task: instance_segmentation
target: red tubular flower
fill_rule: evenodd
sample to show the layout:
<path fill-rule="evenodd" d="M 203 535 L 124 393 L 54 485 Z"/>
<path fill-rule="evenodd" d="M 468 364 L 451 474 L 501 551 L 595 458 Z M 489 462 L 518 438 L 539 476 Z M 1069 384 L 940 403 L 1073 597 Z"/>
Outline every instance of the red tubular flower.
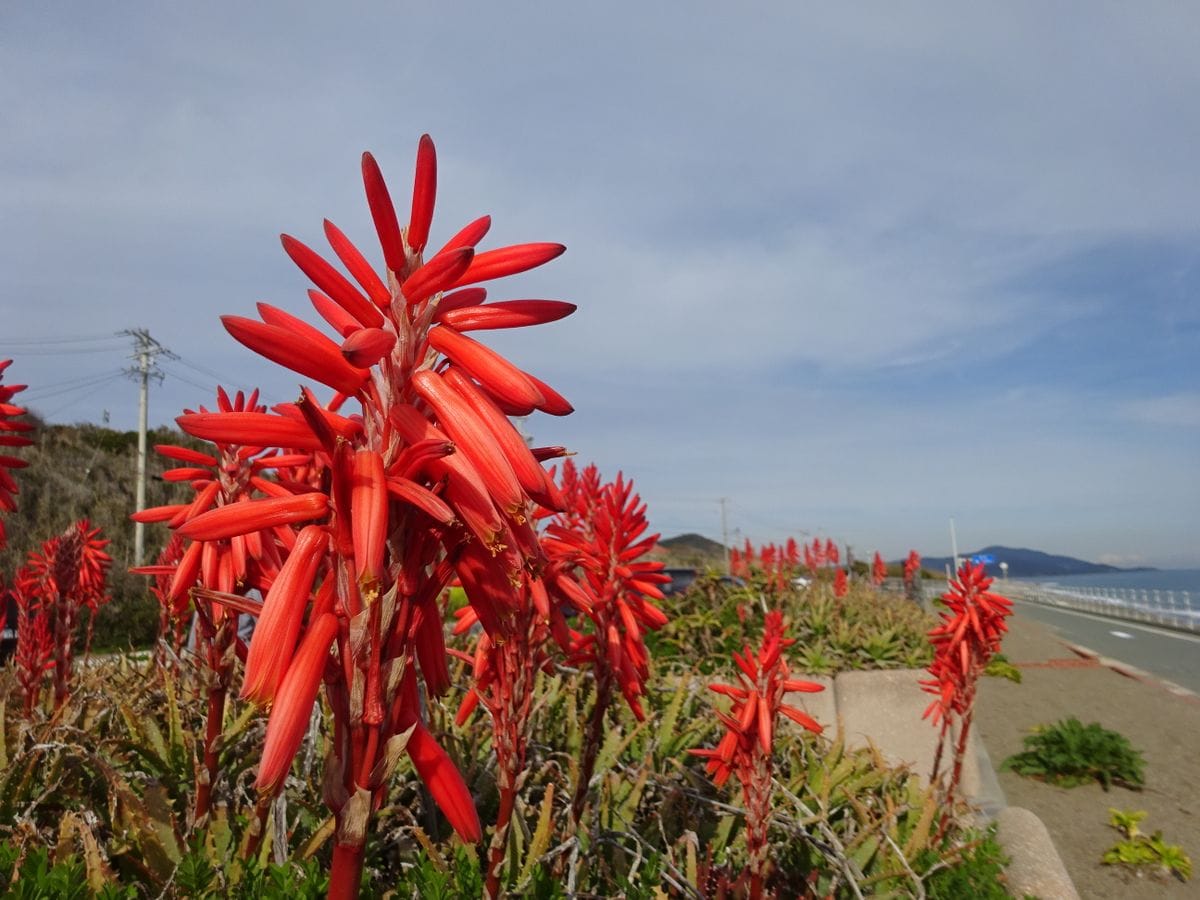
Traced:
<path fill-rule="evenodd" d="M 483 216 L 454 235 L 442 250 L 426 257 L 436 193 L 437 167 L 433 142 L 425 135 L 419 145 L 411 213 L 404 228 L 374 157 L 362 156 L 364 187 L 386 268 L 378 274 L 345 234 L 327 222 L 323 232 L 349 277 L 309 246 L 285 235 L 283 249 L 314 285 L 308 297 L 333 334 L 274 307 L 259 305 L 260 320 L 226 316 L 225 325 L 235 338 L 258 354 L 338 392 L 327 405 L 305 388 L 300 399 L 267 412 L 245 407 L 183 415 L 177 422 L 190 435 L 223 444 L 312 456 L 307 476 L 294 469 L 271 478 L 253 475 L 235 504 L 200 494 L 209 506 L 157 514 L 193 542 L 177 568 L 178 589 L 214 570 L 213 558 L 242 539 L 249 560 L 259 548 L 276 562 L 268 580 L 291 580 L 284 559 L 307 550 L 295 534 L 299 525 L 324 531 L 328 540 L 315 574 L 286 587 L 287 633 L 272 648 L 281 658 L 276 706 L 290 684 L 311 686 L 312 669 L 293 672 L 302 655 L 291 630 L 301 620 L 300 649 L 330 615 L 338 622 L 333 654 L 324 676 L 335 720 L 327 795 L 338 823 L 330 896 L 356 896 L 363 855 L 362 796 L 369 796 L 368 812 L 382 801 L 388 778 L 386 744 L 418 722 L 417 671 L 431 697 L 449 686 L 437 597 L 457 574 L 473 611 L 492 638 L 508 639 L 530 599 L 519 587 L 538 578 L 547 565 L 531 520 L 534 504 L 556 502 L 546 474 L 505 417 L 514 408 L 564 414 L 570 405 L 549 387 L 445 320 L 457 308 L 462 328 L 515 327 L 552 321 L 571 311 L 569 303 L 524 300 L 491 308 L 482 289 L 443 292 L 538 266 L 563 252 L 559 244 L 526 244 L 476 253 L 491 221 Z M 419 773 L 463 840 L 476 841 L 480 834 L 466 786 L 449 775 L 453 766 L 421 726 L 408 750 Z M 272 767 L 261 784 L 266 795 L 278 786 L 287 742 L 272 745 Z M 303 704 L 291 699 L 287 722 Z"/>
<path fill-rule="evenodd" d="M 0 597 L 6 609 L 8 597 L 12 598 L 17 608 L 17 642 L 13 659 L 17 680 L 22 689 L 24 714 L 29 717 L 40 695 L 44 673 L 53 669 L 54 642 L 50 624 L 53 612 L 43 606 L 35 589 L 36 579 L 27 567 L 19 570 L 12 585 L 0 593 Z"/>
<path fill-rule="evenodd" d="M 993 580 L 985 574 L 984 565 L 964 562 L 943 600 L 946 608 L 941 614 L 941 623 L 929 632 L 934 649 L 934 658 L 928 670 L 931 677 L 921 682 L 923 689 L 936 696 L 923 714 L 935 724 L 941 721 L 941 730 L 931 780 L 937 782 L 944 746 L 953 724 L 957 722 L 959 735 L 955 745 L 952 775 L 947 791 L 948 796 L 953 796 L 961 777 L 962 760 L 965 754 L 972 720 L 977 681 L 993 656 L 999 651 L 1007 627 L 1005 620 L 1012 612 L 1011 601 L 988 591 Z"/>
<path fill-rule="evenodd" d="M 741 786 L 746 812 L 747 845 L 749 851 L 750 897 L 761 897 L 769 867 L 768 846 L 772 776 L 772 750 L 777 718 L 781 714 L 814 733 L 821 733 L 822 726 L 801 710 L 782 702 L 787 692 L 820 692 L 824 686 L 792 678 L 782 652 L 796 641 L 786 637 L 782 614 L 774 609 L 765 616 L 763 640 L 757 653 L 748 645 L 741 654 L 732 654 L 739 670 L 738 685 L 712 684 L 709 689 L 732 699 L 731 714 L 716 713 L 727 730 L 715 749 L 692 749 L 690 753 L 708 759 L 707 770 L 718 786 L 723 786 L 731 774 L 736 776 Z"/>
<path fill-rule="evenodd" d="M 16 511 L 15 496 L 19 489 L 9 470 L 23 468 L 28 465 L 27 461 L 11 455 L 6 449 L 30 445 L 33 441 L 25 435 L 34 428 L 31 424 L 14 420 L 26 414 L 25 408 L 11 403 L 13 396 L 25 389 L 26 385 L 0 385 L 0 513 Z M 0 549 L 5 547 L 7 540 L 3 519 L 0 516 Z M 0 360 L 0 379 L 13 360 Z"/>
<path fill-rule="evenodd" d="M 903 564 L 903 576 L 906 587 L 911 587 L 914 582 L 919 576 L 921 565 L 921 556 L 914 550 L 910 550 L 908 555 Z"/>
<path fill-rule="evenodd" d="M 105 592 L 107 573 L 112 561 L 104 549 L 110 542 L 102 537 L 99 528 L 92 528 L 86 517 L 71 525 L 63 534 L 44 543 L 40 552 L 30 552 L 23 589 L 37 596 L 39 606 L 53 617 L 54 666 L 55 676 L 55 707 L 61 706 L 69 696 L 73 659 L 73 643 L 80 610 L 87 607 L 90 614 L 85 647 L 90 648 L 92 625 L 96 611 L 109 599 Z"/>
<path fill-rule="evenodd" d="M 841 568 L 837 568 L 835 575 L 833 588 L 834 596 L 839 598 L 845 596 L 848 592 L 848 580 L 846 570 Z"/>
<path fill-rule="evenodd" d="M 763 545 L 757 549 L 747 540 L 743 551 L 733 551 L 732 558 L 738 559 L 735 567 L 731 561 L 732 573 L 751 581 L 758 590 L 768 594 L 778 594 L 789 588 L 798 573 L 801 562 L 801 550 L 794 538 L 790 538 L 782 547 L 772 543 Z M 803 549 L 804 564 L 815 571 L 812 550 L 807 545 Z"/>
<path fill-rule="evenodd" d="M 271 712 L 256 786 L 261 791 L 274 792 L 288 772 L 306 731 L 324 671 L 329 650 L 337 631 L 337 618 L 327 613 L 319 616 L 306 632 L 304 639 L 294 656 L 289 652 L 290 664 Z"/>
<path fill-rule="evenodd" d="M 662 596 L 656 586 L 669 580 L 661 571 L 664 563 L 643 559 L 659 536 L 643 537 L 648 528 L 645 505 L 620 473 L 614 482 L 603 483 L 595 466 L 589 466 L 580 474 L 569 459 L 563 465 L 560 489 L 567 508 L 550 520 L 543 542 L 553 575 L 546 578 L 547 589 L 568 605 L 581 605 L 591 625 L 590 634 L 571 633 L 573 662 L 594 672 L 598 697 L 592 711 L 572 807 L 574 822 L 581 816 L 614 687 L 619 689 L 637 719 L 645 717 L 640 701 L 649 672 L 649 659 L 642 632 L 660 628 L 667 618 L 649 602 Z"/>
<path fill-rule="evenodd" d="M 876 551 L 873 558 L 872 569 L 872 582 L 877 586 L 881 586 L 887 577 L 887 566 L 879 552 Z"/>

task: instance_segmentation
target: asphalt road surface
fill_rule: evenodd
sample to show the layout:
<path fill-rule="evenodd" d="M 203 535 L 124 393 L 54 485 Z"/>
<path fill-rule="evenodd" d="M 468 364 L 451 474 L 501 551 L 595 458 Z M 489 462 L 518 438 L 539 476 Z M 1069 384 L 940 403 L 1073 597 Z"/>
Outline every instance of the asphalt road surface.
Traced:
<path fill-rule="evenodd" d="M 1015 600 L 1014 609 L 1019 613 L 1051 627 L 1062 639 L 1079 644 L 1105 656 L 1125 662 L 1200 694 L 1200 636 L 1122 620 Z"/>

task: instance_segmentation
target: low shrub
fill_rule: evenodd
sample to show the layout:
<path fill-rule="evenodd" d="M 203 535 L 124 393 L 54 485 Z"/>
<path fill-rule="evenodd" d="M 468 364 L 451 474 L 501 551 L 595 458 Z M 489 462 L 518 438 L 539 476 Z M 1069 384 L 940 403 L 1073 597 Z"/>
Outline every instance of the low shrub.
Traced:
<path fill-rule="evenodd" d="M 1094 722 L 1084 726 L 1075 716 L 1049 726 L 1042 727 L 1024 739 L 1025 751 L 1005 759 L 1001 768 L 1061 786 L 1071 787 L 1097 780 L 1106 791 L 1114 783 L 1137 791 L 1144 783 L 1144 762 L 1141 752 L 1134 749 L 1127 738 Z"/>

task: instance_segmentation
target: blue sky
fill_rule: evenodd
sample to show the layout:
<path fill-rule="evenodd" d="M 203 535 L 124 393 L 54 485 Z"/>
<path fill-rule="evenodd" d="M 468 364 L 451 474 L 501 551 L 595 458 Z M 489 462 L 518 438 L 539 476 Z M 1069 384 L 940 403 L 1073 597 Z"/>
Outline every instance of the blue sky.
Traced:
<path fill-rule="evenodd" d="M 180 356 L 152 392 L 151 421 L 162 423 L 210 398 L 217 372 L 229 386 L 261 386 L 273 401 L 294 398 L 298 379 L 259 359 L 224 334 L 219 314 L 249 314 L 262 299 L 308 317 L 305 280 L 279 249 L 280 231 L 317 243 L 326 215 L 367 248 L 375 248 L 357 174 L 359 153 L 373 150 L 399 197 L 406 197 L 417 137 L 428 131 L 438 144 L 440 179 L 434 241 L 484 211 L 493 214 L 492 245 L 544 239 L 567 244 L 565 257 L 512 283 L 504 295 L 572 299 L 581 309 L 566 321 L 492 342 L 573 400 L 575 416 L 528 423 L 539 442 L 565 443 L 612 474 L 620 467 L 637 481 L 657 530 L 720 536 L 719 497 L 728 497 L 730 530 L 759 542 L 815 532 L 888 556 L 947 553 L 950 515 L 964 548 L 999 542 L 1124 564 L 1200 566 L 1200 244 L 1200 106 L 1200 14 L 1190 5 L 861 5 L 850 11 L 767 3 L 741 14 L 725 4 L 276 4 L 207 4 L 202 8 L 130 3 L 104 10 L 9 4 L 0 13 L 0 355 L 16 358 L 7 380 L 30 383 L 29 405 L 56 422 L 101 420 L 134 427 L 136 386 L 118 377 L 130 342 L 97 337 L 140 326 Z"/>

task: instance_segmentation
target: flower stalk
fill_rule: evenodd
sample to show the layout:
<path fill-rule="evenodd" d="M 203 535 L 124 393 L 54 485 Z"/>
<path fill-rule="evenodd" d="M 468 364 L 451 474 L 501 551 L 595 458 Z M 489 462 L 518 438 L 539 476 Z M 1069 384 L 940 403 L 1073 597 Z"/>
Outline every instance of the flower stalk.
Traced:
<path fill-rule="evenodd" d="M 754 900 L 762 897 L 770 870 L 769 839 L 773 770 L 773 744 L 777 731 L 776 722 L 781 714 L 814 733 L 821 733 L 822 726 L 801 710 L 784 702 L 787 692 L 820 692 L 824 686 L 792 678 L 782 652 L 796 641 L 786 637 L 782 614 L 776 609 L 766 614 L 762 641 L 757 653 L 748 645 L 741 654 L 732 654 L 740 674 L 738 684 L 711 684 L 710 690 L 729 698 L 732 706 L 729 714 L 716 712 L 726 731 L 715 749 L 697 748 L 689 752 L 707 760 L 706 769 L 719 788 L 734 774 L 740 784 L 745 812 L 749 884 L 748 895 Z"/>

